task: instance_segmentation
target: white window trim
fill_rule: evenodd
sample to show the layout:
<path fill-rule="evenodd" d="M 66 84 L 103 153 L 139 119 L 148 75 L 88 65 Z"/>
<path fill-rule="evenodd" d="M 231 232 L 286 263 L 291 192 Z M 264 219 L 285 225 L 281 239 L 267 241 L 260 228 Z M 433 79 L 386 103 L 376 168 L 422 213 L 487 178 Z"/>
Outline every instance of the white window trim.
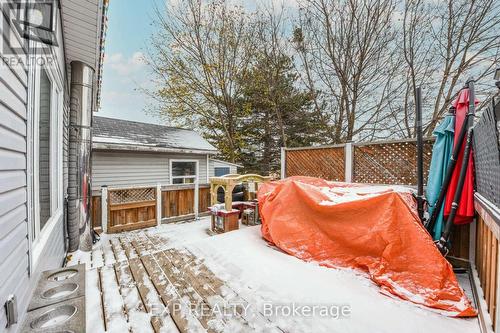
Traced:
<path fill-rule="evenodd" d="M 184 178 L 192 178 L 194 179 L 194 183 L 198 183 L 199 181 L 199 160 L 195 159 L 170 159 L 169 162 L 169 182 L 172 186 L 173 184 L 173 179 Z M 195 167 L 195 171 L 196 175 L 194 176 L 173 176 L 173 170 L 172 166 L 174 162 L 192 162 L 196 163 Z M 182 185 L 180 184 L 175 184 L 178 185 Z"/>
<path fill-rule="evenodd" d="M 48 67 L 36 66 L 34 69 L 32 87 L 34 87 L 30 109 L 31 117 L 29 134 L 31 138 L 29 142 L 33 145 L 28 148 L 29 156 L 28 160 L 30 164 L 28 167 L 31 174 L 29 175 L 30 204 L 33 210 L 28 219 L 29 234 L 30 268 L 30 272 L 36 271 L 40 258 L 51 236 L 58 221 L 62 220 L 64 207 L 63 196 L 63 120 L 64 108 L 63 85 L 54 66 Z M 39 122 L 39 102 L 41 71 L 44 69 L 51 83 L 51 118 L 50 116 L 51 126 L 50 140 L 51 146 L 51 175 L 52 181 L 50 190 L 51 192 L 51 207 L 52 213 L 42 230 L 40 230 L 39 197 L 39 186 L 38 182 L 39 168 L 38 164 L 39 146 L 39 130 L 38 126 Z M 38 54 L 38 58 L 44 58 L 47 56 Z M 50 63 L 46 59 L 45 63 Z"/>

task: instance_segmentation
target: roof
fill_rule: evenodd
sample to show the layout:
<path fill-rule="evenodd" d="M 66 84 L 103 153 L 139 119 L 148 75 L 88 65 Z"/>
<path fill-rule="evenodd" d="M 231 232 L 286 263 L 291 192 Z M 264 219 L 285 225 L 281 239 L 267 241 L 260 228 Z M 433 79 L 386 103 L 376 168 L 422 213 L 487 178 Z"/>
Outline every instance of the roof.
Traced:
<path fill-rule="evenodd" d="M 230 162 L 217 159 L 215 159 L 211 158 L 210 160 L 218 163 L 234 166 L 239 168 L 243 168 L 243 165 Z"/>
<path fill-rule="evenodd" d="M 213 154 L 217 153 L 217 149 L 197 133 L 192 130 L 153 124 L 125 120 L 94 116 L 93 119 L 93 149 L 102 150 L 146 151 L 161 152 L 173 152 L 192 153 Z"/>

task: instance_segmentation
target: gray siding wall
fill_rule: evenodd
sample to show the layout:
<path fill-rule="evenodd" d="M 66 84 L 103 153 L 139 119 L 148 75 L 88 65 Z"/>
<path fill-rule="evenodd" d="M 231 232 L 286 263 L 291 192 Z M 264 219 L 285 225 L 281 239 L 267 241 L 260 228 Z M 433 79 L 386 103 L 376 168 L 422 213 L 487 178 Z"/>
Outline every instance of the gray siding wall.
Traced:
<path fill-rule="evenodd" d="M 29 268 L 28 211 L 28 178 L 27 167 L 28 159 L 27 155 L 31 146 L 27 141 L 28 125 L 32 110 L 28 110 L 28 96 L 34 92 L 28 90 L 28 68 L 22 65 L 13 64 L 3 58 L 10 59 L 13 51 L 7 42 L 8 40 L 14 46 L 23 46 L 23 51 L 13 55 L 20 57 L 25 57 L 27 52 L 27 43 L 16 34 L 7 35 L 8 31 L 3 29 L 5 23 L 10 26 L 9 12 L 5 11 L 0 12 L 1 39 L 0 61 L 0 217 L 0 331 L 9 333 L 18 331 L 24 319 L 27 306 L 41 271 L 61 266 L 65 255 L 63 222 L 62 218 L 56 223 L 45 247 L 41 250 L 38 262 L 34 263 L 33 270 L 30 275 Z M 19 315 L 18 324 L 6 329 L 6 317 L 3 305 L 10 294 L 16 295 Z M 62 36 L 59 35 L 59 49 L 55 56 L 59 58 L 62 52 Z M 5 5 L 5 0 L 0 0 L 1 5 Z"/>
<path fill-rule="evenodd" d="M 169 168 L 171 159 L 194 159 L 198 161 L 199 169 L 199 179 L 201 184 L 206 183 L 207 171 L 206 163 L 207 159 L 205 155 L 179 154 L 146 153 L 126 152 L 108 152 L 94 151 L 92 157 L 92 186 L 93 190 L 99 190 L 101 186 L 106 185 L 109 187 L 123 187 L 132 186 L 155 185 L 159 183 L 162 185 L 170 185 L 170 175 Z"/>
<path fill-rule="evenodd" d="M 0 273 L 0 305 L 2 309 L 0 313 L 0 327 L 2 331 L 6 325 L 6 317 L 3 305 L 8 295 L 15 294 L 19 303 L 19 311 L 25 309 L 30 295 L 28 271 L 28 256 L 27 197 L 27 174 L 26 170 L 27 152 L 27 89 L 28 75 L 27 68 L 23 66 L 12 66 L 3 59 L 0 59 L 0 138 L 0 200 Z M 2 31 L 3 45 L 2 54 L 6 51 L 11 54 L 10 48 L 6 49 L 6 31 Z M 7 12 L 1 12 L 0 16 L 2 27 L 5 20 L 9 21 Z M 24 42 L 20 39 L 14 43 L 20 45 Z M 26 53 L 21 53 L 17 55 L 22 57 Z"/>
<path fill-rule="evenodd" d="M 230 173 L 232 174 L 236 174 L 238 173 L 237 168 L 236 166 L 218 161 L 215 161 L 210 159 L 209 162 L 209 177 L 214 177 L 215 175 L 215 167 L 229 167 L 230 169 Z"/>

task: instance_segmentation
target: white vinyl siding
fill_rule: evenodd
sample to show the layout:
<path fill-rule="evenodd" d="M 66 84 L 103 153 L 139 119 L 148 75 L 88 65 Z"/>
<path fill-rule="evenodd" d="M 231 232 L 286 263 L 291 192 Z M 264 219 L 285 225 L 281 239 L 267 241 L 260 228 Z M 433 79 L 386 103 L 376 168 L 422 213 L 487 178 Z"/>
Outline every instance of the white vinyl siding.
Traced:
<path fill-rule="evenodd" d="M 215 177 L 215 168 L 218 167 L 225 168 L 229 168 L 230 172 L 230 174 L 237 174 L 238 172 L 238 168 L 234 164 L 226 163 L 222 162 L 224 161 L 217 161 L 210 159 L 209 162 L 210 166 L 209 167 L 209 177 Z"/>
<path fill-rule="evenodd" d="M 207 168 L 206 167 L 206 155 L 180 154 L 147 153 L 125 152 L 110 152 L 94 151 L 92 157 L 92 186 L 93 190 L 99 190 L 101 186 L 115 187 L 142 186 L 154 185 L 158 184 L 165 185 L 170 185 L 170 174 L 169 170 L 170 160 L 194 160 L 198 161 L 200 183 L 206 183 Z"/>
<path fill-rule="evenodd" d="M 2 309 L 0 313 L 0 331 L 8 333 L 19 331 L 25 316 L 28 303 L 41 271 L 56 268 L 62 265 L 65 255 L 63 220 L 62 216 L 53 224 L 52 233 L 46 235 L 47 241 L 44 247 L 39 248 L 39 260 L 30 273 L 30 246 L 28 234 L 31 227 L 31 218 L 28 213 L 32 202 L 28 202 L 31 188 L 28 192 L 29 180 L 28 163 L 32 164 L 36 162 L 28 158 L 32 151 L 32 137 L 30 133 L 30 128 L 39 124 L 29 124 L 33 117 L 32 109 L 28 105 L 36 98 L 32 83 L 33 77 L 33 72 L 28 73 L 27 67 L 21 64 L 13 64 L 5 60 L 13 53 L 7 42 L 6 31 L 2 31 L 3 46 L 0 50 L 0 91 L 0 144 L 0 303 Z M 18 324 L 6 329 L 6 318 L 3 304 L 10 294 L 15 294 L 17 300 Z M 60 47 L 54 51 L 59 64 L 64 64 L 62 35 L 60 27 L 58 41 Z M 11 40 L 14 46 L 24 45 L 23 49 L 27 51 L 27 43 L 14 33 L 15 38 Z M 0 12 L 0 28 L 11 24 L 5 12 Z M 54 68 L 60 81 L 64 82 L 64 68 Z M 16 56 L 25 57 L 25 52 L 18 52 Z M 28 91 L 28 83 L 30 79 L 30 88 Z"/>
<path fill-rule="evenodd" d="M 27 198 L 27 175 L 26 171 L 27 155 L 27 125 L 27 95 L 28 77 L 26 69 L 21 66 L 12 66 L 0 57 L 0 138 L 0 199 L 0 273 L 0 305 L 2 309 L 0 313 L 0 330 L 4 331 L 6 324 L 6 316 L 2 306 L 9 294 L 16 294 L 20 315 L 26 307 L 30 293 L 28 271 L 28 249 Z M 3 26 L 7 13 L 0 13 L 0 26 Z M 11 332 L 17 329 L 16 327 L 6 331 Z M 19 39 L 16 44 L 24 42 Z M 6 44 L 4 39 L 0 44 Z M 0 48 L 0 53 L 4 51 Z"/>

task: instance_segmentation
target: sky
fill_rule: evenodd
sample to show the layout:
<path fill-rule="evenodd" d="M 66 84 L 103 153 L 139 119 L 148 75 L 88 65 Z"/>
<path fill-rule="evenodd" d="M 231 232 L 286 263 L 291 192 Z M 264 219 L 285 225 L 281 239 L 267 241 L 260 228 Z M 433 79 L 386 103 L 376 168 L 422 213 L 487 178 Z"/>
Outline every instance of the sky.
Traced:
<path fill-rule="evenodd" d="M 101 97 L 101 106 L 97 115 L 107 117 L 152 123 L 161 123 L 162 119 L 146 112 L 153 102 L 139 89 L 152 87 L 148 66 L 142 60 L 149 40 L 155 29 L 151 22 L 154 17 L 154 9 L 156 4 L 165 4 L 164 0 L 113 0 L 109 2 L 108 17 L 108 29 L 105 44 L 105 57 L 103 71 L 103 83 Z M 234 0 L 250 9 L 255 9 L 256 4 L 268 4 L 272 2 L 277 6 L 282 3 L 293 8 L 298 0 Z M 180 0 L 166 0 L 174 3 Z"/>
<path fill-rule="evenodd" d="M 108 19 L 108 29 L 105 44 L 105 57 L 103 71 L 103 83 L 101 96 L 101 107 L 96 115 L 144 122 L 159 123 L 159 119 L 145 112 L 146 109 L 151 102 L 147 96 L 138 90 L 151 84 L 149 79 L 149 70 L 142 60 L 145 53 L 147 44 L 154 29 L 151 23 L 154 9 L 155 0 L 115 0 L 109 2 Z"/>

